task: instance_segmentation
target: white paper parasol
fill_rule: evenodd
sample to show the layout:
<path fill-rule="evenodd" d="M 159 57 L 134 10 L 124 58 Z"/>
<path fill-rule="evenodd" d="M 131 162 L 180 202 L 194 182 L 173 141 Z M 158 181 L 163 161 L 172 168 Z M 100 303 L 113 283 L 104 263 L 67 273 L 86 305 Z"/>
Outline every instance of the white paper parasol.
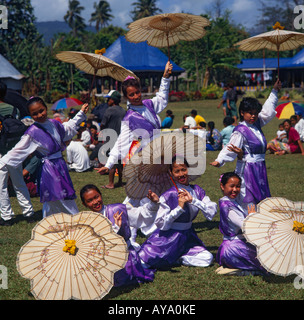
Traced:
<path fill-rule="evenodd" d="M 133 22 L 127 27 L 131 30 L 126 35 L 126 39 L 131 42 L 137 43 L 145 41 L 150 45 L 156 47 L 168 47 L 168 55 L 170 61 L 170 52 L 169 47 L 181 40 L 188 41 L 193 41 L 199 39 L 205 35 L 207 30 L 203 29 L 210 24 L 209 20 L 201 16 L 183 13 L 166 13 L 140 19 Z"/>
<path fill-rule="evenodd" d="M 170 165 L 174 156 L 186 159 L 189 165 L 188 171 L 189 173 L 189 181 L 193 181 L 204 173 L 205 169 L 206 149 L 206 140 L 198 136 L 191 133 L 173 132 L 162 132 L 161 135 L 154 139 L 140 151 L 134 155 L 130 159 L 124 168 L 123 173 L 126 180 L 125 190 L 127 195 L 131 198 L 136 199 L 141 199 L 145 197 L 150 189 L 159 196 L 174 185 L 172 178 L 169 173 Z"/>
<path fill-rule="evenodd" d="M 117 63 L 101 54 L 75 51 L 64 51 L 56 54 L 57 59 L 61 60 L 61 61 L 74 64 L 80 70 L 92 75 L 102 77 L 110 77 L 114 79 L 122 82 L 128 76 L 137 77 L 133 72 L 123 67 Z"/>
<path fill-rule="evenodd" d="M 304 277 L 303 267 L 304 269 L 304 202 L 295 202 L 279 197 L 271 197 L 260 202 L 257 207 L 257 212 L 248 215 L 243 224 L 243 231 L 245 236 L 248 241 L 257 247 L 257 257 L 264 268 L 270 272 L 278 275 L 285 276 L 292 274 L 302 274 Z"/>
<path fill-rule="evenodd" d="M 113 285 L 113 274 L 124 267 L 128 257 L 127 245 L 122 237 L 117 235 L 112 229 L 112 224 L 107 218 L 100 214 L 92 212 L 81 212 L 74 216 L 63 213 L 54 214 L 45 218 L 36 225 L 32 231 L 32 238 L 21 249 L 17 258 L 17 268 L 20 274 L 31 281 L 31 291 L 36 299 L 47 300 L 58 300 L 77 299 L 86 300 L 101 299 L 109 292 Z"/>

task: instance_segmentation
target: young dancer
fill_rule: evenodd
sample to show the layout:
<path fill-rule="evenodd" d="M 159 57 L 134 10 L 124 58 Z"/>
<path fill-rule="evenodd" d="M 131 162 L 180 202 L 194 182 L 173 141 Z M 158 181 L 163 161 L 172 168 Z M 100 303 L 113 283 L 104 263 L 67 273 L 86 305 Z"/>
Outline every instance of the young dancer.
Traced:
<path fill-rule="evenodd" d="M 221 267 L 216 272 L 220 274 L 226 274 L 245 275 L 250 272 L 263 273 L 267 273 L 261 265 L 257 258 L 256 247 L 247 242 L 242 234 L 242 230 L 243 222 L 247 214 L 256 211 L 252 208 L 245 210 L 241 204 L 239 196 L 241 187 L 241 179 L 235 172 L 228 172 L 223 174 L 220 181 L 220 187 L 223 193 L 223 197 L 219 200 L 220 216 L 220 223 L 219 228 L 223 236 L 223 241 L 219 248 L 216 256 L 216 260 Z"/>
<path fill-rule="evenodd" d="M 159 91 L 153 99 L 142 100 L 140 88 L 140 84 L 137 79 L 131 77 L 127 77 L 122 86 L 123 93 L 127 100 L 127 104 L 128 110 L 122 121 L 120 133 L 111 151 L 104 167 L 94 169 L 101 174 L 109 173 L 109 171 L 119 160 L 123 161 L 128 154 L 131 146 L 135 143 L 142 148 L 149 143 L 154 134 L 153 130 L 158 129 L 160 134 L 161 123 L 160 119 L 157 115 L 167 107 L 169 97 L 170 79 L 171 71 L 173 67 L 171 63 L 168 61 L 165 67 L 159 90 Z M 127 197 L 123 203 L 129 203 L 133 206 L 136 207 L 140 206 L 140 202 L 136 200 Z M 131 242 L 138 247 L 135 240 L 137 233 L 136 229 L 132 228 L 132 235 Z M 137 139 L 140 138 L 135 135 L 139 133 L 140 129 L 144 129 L 147 136 L 142 136 L 139 144 Z"/>
<path fill-rule="evenodd" d="M 135 218 L 131 221 L 138 221 L 140 215 L 144 220 L 144 213 L 147 209 L 144 207 L 134 208 L 128 208 L 126 205 L 119 203 L 104 205 L 101 192 L 95 185 L 86 185 L 80 190 L 80 195 L 83 205 L 91 210 L 91 211 L 100 213 L 109 219 L 113 225 L 113 230 L 124 238 L 128 246 L 129 252 L 128 260 L 124 268 L 115 273 L 114 278 L 114 285 L 118 286 L 146 282 L 150 282 L 154 280 L 154 270 L 143 267 L 136 251 L 133 247 L 129 240 L 131 236 L 128 211 L 136 210 L 129 215 Z M 153 202 L 158 202 L 158 196 L 151 192 L 147 195 L 151 201 L 148 208 L 147 213 L 148 214 L 153 211 Z"/>
<path fill-rule="evenodd" d="M 245 98 L 240 102 L 239 112 L 241 121 L 232 134 L 229 143 L 222 150 L 215 161 L 211 162 L 212 166 L 219 167 L 230 161 L 234 161 L 238 154 L 228 147 L 232 145 L 243 150 L 243 156 L 241 160 L 238 159 L 235 172 L 242 178 L 242 186 L 241 193 L 245 207 L 249 204 L 256 204 L 267 197 L 270 197 L 270 193 L 267 176 L 265 161 L 265 155 L 267 147 L 267 142 L 261 128 L 269 122 L 274 117 L 276 113 L 275 109 L 278 101 L 277 92 L 281 87 L 281 83 L 278 79 L 269 97 L 263 106 L 259 103 L 257 99 L 251 98 Z"/>
<path fill-rule="evenodd" d="M 73 214 L 79 213 L 75 200 L 76 196 L 66 163 L 62 156 L 62 152 L 66 147 L 64 141 L 71 139 L 76 134 L 78 125 L 86 119 L 86 114 L 88 110 L 88 104 L 84 104 L 81 109 L 74 118 L 62 124 L 54 119 L 48 119 L 47 110 L 47 106 L 41 98 L 37 97 L 32 97 L 27 103 L 26 107 L 29 114 L 35 122 L 34 124 L 29 127 L 19 142 L 5 156 L 0 159 L 0 170 L 7 166 L 16 167 L 22 163 L 28 156 L 34 152 L 42 160 L 38 175 L 38 189 L 40 196 L 40 200 L 43 204 L 43 217 L 56 213 L 63 212 Z"/>
<path fill-rule="evenodd" d="M 209 197 L 205 195 L 205 191 L 197 185 L 189 185 L 188 166 L 187 161 L 174 158 L 172 162 L 171 173 L 178 189 L 174 186 L 162 194 L 159 201 L 159 208 L 154 222 L 157 228 L 142 245 L 139 254 L 142 261 L 148 266 L 155 268 L 169 267 L 177 263 L 181 263 L 187 266 L 191 266 L 206 267 L 210 265 L 213 259 L 213 255 L 207 250 L 204 244 L 197 235 L 191 223 L 196 217 L 200 209 L 208 221 L 212 220 L 217 211 L 217 204 L 211 201 Z"/>

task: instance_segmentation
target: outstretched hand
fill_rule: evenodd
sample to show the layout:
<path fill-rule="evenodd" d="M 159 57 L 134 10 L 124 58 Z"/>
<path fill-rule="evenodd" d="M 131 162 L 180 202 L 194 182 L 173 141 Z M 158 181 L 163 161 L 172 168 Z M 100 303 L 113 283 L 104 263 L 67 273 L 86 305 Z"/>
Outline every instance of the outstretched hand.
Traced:
<path fill-rule="evenodd" d="M 278 78 L 277 80 L 273 87 L 275 90 L 279 92 L 281 90 L 282 86 L 282 84 L 280 80 Z"/>
<path fill-rule="evenodd" d="M 115 224 L 120 228 L 122 224 L 122 216 L 123 212 L 119 213 L 119 211 L 117 211 L 113 216 Z"/>
<path fill-rule="evenodd" d="M 243 150 L 240 148 L 239 148 L 232 144 L 228 145 L 227 148 L 228 150 L 236 153 L 239 160 L 242 160 L 243 156 Z"/>
<path fill-rule="evenodd" d="M 160 200 L 159 199 L 158 195 L 150 190 L 149 189 L 147 196 L 147 198 L 151 200 L 151 201 L 156 203 Z"/>
<path fill-rule="evenodd" d="M 89 107 L 88 103 L 86 103 L 82 105 L 81 110 L 82 111 L 86 114 L 88 112 L 89 108 Z"/>
<path fill-rule="evenodd" d="M 102 175 L 108 173 L 109 172 L 109 168 L 105 167 L 100 167 L 102 168 L 94 168 L 94 170 L 95 170 L 100 174 Z"/>

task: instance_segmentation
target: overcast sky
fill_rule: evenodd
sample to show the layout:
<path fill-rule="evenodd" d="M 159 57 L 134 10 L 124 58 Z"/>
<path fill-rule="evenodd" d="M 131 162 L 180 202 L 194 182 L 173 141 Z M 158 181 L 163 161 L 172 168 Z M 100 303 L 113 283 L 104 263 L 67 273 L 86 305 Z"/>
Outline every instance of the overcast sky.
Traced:
<path fill-rule="evenodd" d="M 224 0 L 225 7 L 232 11 L 231 17 L 235 23 L 240 23 L 246 27 L 251 28 L 256 23 L 259 13 L 257 5 L 260 1 L 252 0 Z M 157 2 L 158 7 L 165 13 L 169 13 L 184 12 L 198 15 L 212 11 L 212 6 L 213 0 L 161 0 Z M 38 22 L 45 21 L 63 21 L 63 17 L 68 9 L 68 0 L 31 0 L 33 6 L 35 11 L 35 15 Z M 115 18 L 110 23 L 116 26 L 125 28 L 127 23 L 131 22 L 130 12 L 135 8 L 131 5 L 137 0 L 108 0 L 112 11 L 111 13 Z M 79 0 L 81 4 L 86 9 L 82 11 L 82 17 L 88 22 L 92 12 L 94 11 L 94 2 L 98 2 L 98 0 Z"/>

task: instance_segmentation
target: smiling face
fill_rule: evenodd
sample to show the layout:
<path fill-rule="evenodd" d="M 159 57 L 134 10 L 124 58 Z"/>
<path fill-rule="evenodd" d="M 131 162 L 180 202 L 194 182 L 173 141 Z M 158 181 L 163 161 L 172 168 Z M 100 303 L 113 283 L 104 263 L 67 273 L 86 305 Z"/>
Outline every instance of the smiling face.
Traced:
<path fill-rule="evenodd" d="M 90 209 L 91 211 L 96 212 L 100 212 L 103 206 L 103 202 L 101 194 L 94 189 L 91 189 L 89 190 L 83 194 L 83 205 Z"/>
<path fill-rule="evenodd" d="M 175 162 L 172 165 L 172 170 L 171 172 L 174 179 L 174 180 L 183 185 L 188 185 L 189 183 L 188 168 L 186 164 L 179 164 Z"/>
<path fill-rule="evenodd" d="M 43 123 L 46 121 L 47 117 L 47 108 L 42 104 L 38 102 L 34 102 L 34 103 L 30 105 L 29 110 L 30 116 L 31 116 L 33 120 L 39 123 Z"/>
<path fill-rule="evenodd" d="M 126 96 L 129 101 L 132 105 L 137 106 L 142 105 L 141 92 L 139 88 L 132 86 L 130 86 L 126 88 Z"/>
<path fill-rule="evenodd" d="M 244 121 L 250 124 L 252 124 L 256 122 L 258 118 L 258 111 L 256 110 L 251 110 L 253 111 L 245 112 L 241 112 L 242 118 L 243 116 Z"/>
<path fill-rule="evenodd" d="M 241 181 L 239 178 L 235 177 L 234 177 L 229 178 L 229 179 L 225 185 L 224 185 L 221 183 L 220 187 L 223 192 L 224 196 L 226 196 L 232 199 L 234 199 L 239 195 L 241 187 Z"/>

